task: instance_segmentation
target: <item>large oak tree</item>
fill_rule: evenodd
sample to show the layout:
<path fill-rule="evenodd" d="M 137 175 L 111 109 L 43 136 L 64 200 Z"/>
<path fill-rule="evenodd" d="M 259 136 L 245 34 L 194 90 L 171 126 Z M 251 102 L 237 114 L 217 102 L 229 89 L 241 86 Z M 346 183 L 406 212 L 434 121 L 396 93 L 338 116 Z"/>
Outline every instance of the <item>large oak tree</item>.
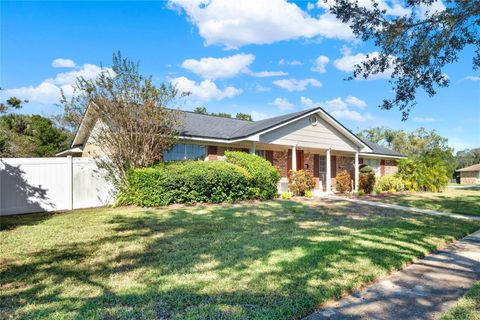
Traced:
<path fill-rule="evenodd" d="M 354 34 L 363 41 L 372 43 L 381 50 L 379 55 L 369 57 L 355 68 L 352 78 L 362 77 L 367 78 L 371 76 L 388 70 L 392 70 L 390 82 L 393 86 L 394 97 L 385 97 L 380 107 L 387 110 L 396 107 L 402 112 L 403 120 L 407 119 L 411 110 L 416 104 L 416 97 L 419 89 L 423 89 L 429 96 L 435 95 L 438 87 L 445 87 L 449 86 L 449 80 L 444 71 L 444 67 L 457 61 L 462 50 L 469 46 L 473 48 L 475 52 L 472 61 L 472 67 L 477 70 L 480 66 L 480 0 L 444 0 L 446 5 L 444 10 L 435 10 L 433 5 L 437 0 L 407 0 L 400 2 L 405 6 L 407 14 L 395 16 L 379 5 L 378 1 L 372 0 L 370 5 L 365 5 L 365 1 L 349 0 L 321 0 L 329 7 L 331 12 L 345 23 L 349 24 Z"/>

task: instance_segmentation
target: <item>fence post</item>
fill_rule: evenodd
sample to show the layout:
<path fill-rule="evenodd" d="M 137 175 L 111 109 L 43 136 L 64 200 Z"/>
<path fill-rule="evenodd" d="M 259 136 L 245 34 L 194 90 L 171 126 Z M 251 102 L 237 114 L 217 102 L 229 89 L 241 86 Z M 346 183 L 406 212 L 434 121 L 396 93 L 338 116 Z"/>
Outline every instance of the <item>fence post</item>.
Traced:
<path fill-rule="evenodd" d="M 73 210 L 73 159 L 70 155 L 66 157 L 67 161 L 66 181 L 67 199 L 68 203 L 67 204 L 69 210 Z"/>

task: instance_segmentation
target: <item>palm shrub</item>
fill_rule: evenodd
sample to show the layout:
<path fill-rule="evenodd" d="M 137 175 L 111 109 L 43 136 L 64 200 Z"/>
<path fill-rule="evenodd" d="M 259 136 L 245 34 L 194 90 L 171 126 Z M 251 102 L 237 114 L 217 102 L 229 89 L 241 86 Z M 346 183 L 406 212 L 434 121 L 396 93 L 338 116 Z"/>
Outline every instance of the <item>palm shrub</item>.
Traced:
<path fill-rule="evenodd" d="M 439 192 L 444 191 L 448 183 L 448 169 L 445 161 L 433 155 L 426 155 L 428 156 L 402 159 L 398 161 L 398 175 L 404 182 L 408 190 L 415 191 L 426 191 Z"/>
<path fill-rule="evenodd" d="M 343 193 L 351 191 L 351 177 L 348 171 L 346 170 L 341 170 L 336 176 L 336 191 Z"/>
<path fill-rule="evenodd" d="M 219 161 L 187 161 L 176 163 L 161 164 L 148 168 L 139 168 L 130 170 L 127 176 L 128 180 L 128 187 L 121 191 L 116 200 L 116 205 L 136 205 L 149 207 L 167 205 L 175 203 L 185 203 L 189 204 L 202 202 L 217 203 L 228 201 L 239 201 L 253 198 L 250 175 L 245 169 L 230 163 Z"/>
<path fill-rule="evenodd" d="M 296 171 L 290 170 L 289 175 L 289 188 L 295 195 L 304 196 L 307 191 L 311 191 L 315 186 L 315 181 L 313 175 L 310 171 L 304 170 L 300 170 Z"/>
<path fill-rule="evenodd" d="M 379 193 L 378 191 L 385 191 L 389 192 L 393 190 L 397 191 L 401 191 L 405 190 L 405 186 L 404 181 L 400 178 L 394 175 L 386 175 L 388 176 L 383 176 L 378 179 L 377 183 L 377 193 Z"/>
<path fill-rule="evenodd" d="M 272 166 L 270 162 L 259 156 L 237 151 L 225 151 L 225 158 L 227 162 L 234 164 L 243 168 L 249 173 L 252 191 L 255 199 L 265 200 L 274 198 L 277 194 L 277 188 L 280 177 L 280 173 L 276 168 Z"/>

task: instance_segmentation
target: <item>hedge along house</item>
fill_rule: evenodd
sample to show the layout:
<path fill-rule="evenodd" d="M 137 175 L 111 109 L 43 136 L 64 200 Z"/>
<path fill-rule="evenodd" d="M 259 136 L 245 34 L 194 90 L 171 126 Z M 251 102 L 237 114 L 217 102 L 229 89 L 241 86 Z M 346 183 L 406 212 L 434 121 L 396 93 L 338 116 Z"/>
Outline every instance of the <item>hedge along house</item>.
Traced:
<path fill-rule="evenodd" d="M 397 169 L 397 161 L 403 155 L 373 143 L 361 140 L 321 108 L 315 108 L 258 121 L 249 121 L 194 113 L 181 110 L 178 143 L 163 154 L 164 161 L 177 161 L 189 159 L 198 160 L 220 160 L 226 150 L 237 150 L 256 154 L 270 161 L 281 173 L 279 192 L 287 191 L 289 170 L 295 171 L 302 169 L 311 171 L 316 181 L 316 191 L 327 192 L 334 190 L 336 174 L 342 170 L 347 170 L 351 173 L 353 189 L 358 191 L 359 169 L 362 164 L 371 166 L 378 177 L 395 173 Z M 71 149 L 61 152 L 57 156 L 95 156 L 99 154 L 99 150 L 90 131 L 94 131 L 96 126 L 83 124 L 90 120 L 87 112 L 75 136 Z M 86 129 L 93 127 L 93 130 Z"/>

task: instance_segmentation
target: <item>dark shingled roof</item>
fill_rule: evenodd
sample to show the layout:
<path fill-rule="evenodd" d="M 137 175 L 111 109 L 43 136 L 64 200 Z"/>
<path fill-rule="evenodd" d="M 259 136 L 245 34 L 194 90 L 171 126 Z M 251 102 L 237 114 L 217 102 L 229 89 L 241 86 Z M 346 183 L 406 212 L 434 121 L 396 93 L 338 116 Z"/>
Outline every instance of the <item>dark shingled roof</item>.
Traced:
<path fill-rule="evenodd" d="M 373 151 L 373 153 L 377 154 L 393 156 L 403 157 L 403 155 L 397 152 L 377 144 L 369 141 L 367 140 L 362 139 L 362 141 L 370 147 Z"/>
<path fill-rule="evenodd" d="M 241 120 L 233 118 L 227 118 L 209 115 L 199 114 L 191 112 L 183 111 L 183 116 L 181 128 L 179 129 L 180 135 L 190 137 L 197 137 L 234 140 L 244 138 L 265 130 L 291 120 L 317 109 L 315 108 L 271 118 L 259 121 L 253 121 Z"/>
<path fill-rule="evenodd" d="M 181 127 L 178 129 L 182 137 L 192 137 L 216 139 L 231 140 L 235 140 L 245 138 L 307 114 L 315 110 L 323 110 L 320 108 L 314 108 L 275 117 L 259 121 L 253 121 L 241 120 L 233 118 L 226 118 L 217 116 L 207 115 L 186 111 L 182 111 L 181 121 Z M 371 142 L 363 140 L 357 137 L 372 149 L 374 154 L 378 154 L 392 156 L 403 156 L 399 153 Z"/>

